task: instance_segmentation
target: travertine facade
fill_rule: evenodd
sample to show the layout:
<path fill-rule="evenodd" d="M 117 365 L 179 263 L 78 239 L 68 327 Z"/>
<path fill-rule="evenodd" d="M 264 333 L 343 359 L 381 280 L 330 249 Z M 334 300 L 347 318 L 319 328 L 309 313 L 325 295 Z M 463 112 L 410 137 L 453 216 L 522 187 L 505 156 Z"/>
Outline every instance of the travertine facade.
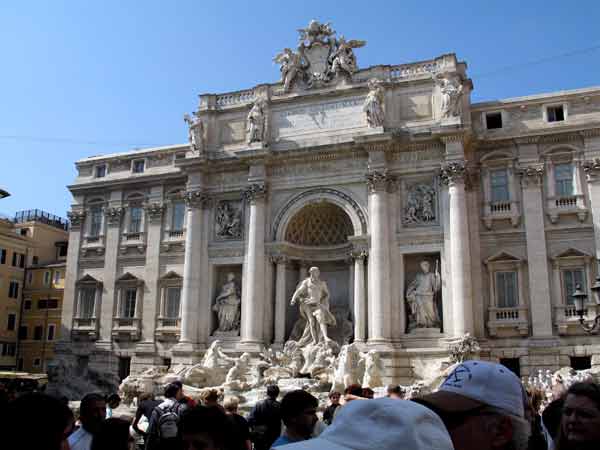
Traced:
<path fill-rule="evenodd" d="M 275 58 L 282 66 L 282 81 L 232 93 L 201 95 L 198 110 L 185 119 L 190 127 L 189 144 L 89 158 L 76 162 L 79 175 L 70 187 L 73 197 L 60 357 L 73 363 L 124 374 L 151 364 L 195 363 L 217 336 L 229 351 L 258 351 L 265 345 L 282 345 L 299 326 L 297 309 L 289 305 L 291 296 L 310 265 L 318 265 L 330 291 L 331 310 L 338 324 L 335 336 L 381 351 L 385 381 L 407 382 L 418 375 L 424 361 L 447 353 L 445 339 L 471 333 L 480 341 L 482 358 L 503 359 L 526 375 L 533 370 L 569 365 L 570 357 L 591 356 L 591 364 L 600 364 L 600 340 L 582 333 L 568 297 L 578 282 L 589 288 L 597 272 L 600 241 L 600 87 L 475 104 L 470 103 L 471 83 L 464 64 L 451 54 L 418 63 L 357 69 L 355 53 L 365 42 L 337 39 L 330 26 L 314 23 L 304 30 L 296 51 L 287 49 Z M 233 319 L 220 333 L 217 297 L 241 302 L 239 328 Z M 587 316 L 595 316 L 596 306 L 588 305 Z M 427 301 L 427 310 L 419 309 L 418 301 Z"/>

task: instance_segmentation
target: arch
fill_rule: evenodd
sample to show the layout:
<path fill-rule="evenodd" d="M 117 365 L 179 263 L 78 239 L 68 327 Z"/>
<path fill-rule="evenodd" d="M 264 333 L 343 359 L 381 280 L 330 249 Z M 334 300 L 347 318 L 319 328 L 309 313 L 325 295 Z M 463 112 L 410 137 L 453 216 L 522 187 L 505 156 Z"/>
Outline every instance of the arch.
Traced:
<path fill-rule="evenodd" d="M 272 233 L 274 241 L 284 241 L 286 229 L 294 216 L 304 207 L 311 204 L 323 202 L 329 202 L 341 208 L 348 216 L 352 224 L 352 228 L 355 236 L 367 234 L 367 226 L 366 215 L 358 203 L 347 194 L 337 190 L 329 188 L 316 188 L 301 193 L 295 196 L 282 207 L 275 218 L 273 225 Z"/>
<path fill-rule="evenodd" d="M 514 159 L 515 157 L 513 152 L 509 150 L 494 150 L 484 155 L 480 158 L 480 162 L 483 163 L 492 161 L 496 160 L 507 159 Z"/>
<path fill-rule="evenodd" d="M 575 154 L 583 152 L 583 149 L 571 144 L 560 143 L 558 144 L 552 145 L 542 151 L 539 155 L 543 158 L 547 158 L 552 157 L 553 154 L 558 154 L 571 153 Z"/>
<path fill-rule="evenodd" d="M 286 228 L 285 233 L 285 241 L 294 244 L 304 246 L 333 246 L 348 243 L 348 236 L 353 235 L 353 228 L 350 218 L 342 208 L 330 202 L 320 202 L 306 205 L 291 219 Z"/>

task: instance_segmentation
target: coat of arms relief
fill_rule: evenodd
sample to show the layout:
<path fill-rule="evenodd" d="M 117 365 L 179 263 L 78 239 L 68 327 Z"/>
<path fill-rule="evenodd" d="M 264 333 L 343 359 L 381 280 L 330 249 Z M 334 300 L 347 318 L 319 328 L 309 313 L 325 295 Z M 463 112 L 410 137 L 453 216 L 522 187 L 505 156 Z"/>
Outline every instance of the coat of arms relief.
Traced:
<path fill-rule="evenodd" d="M 344 36 L 335 37 L 336 33 L 331 27 L 330 23 L 323 24 L 313 19 L 307 27 L 299 30 L 299 40 L 296 52 L 286 47 L 282 52 L 275 56 L 274 61 L 280 65 L 281 77 L 284 92 L 289 92 L 293 87 L 297 87 L 306 89 L 324 86 L 337 79 L 351 79 L 353 74 L 358 70 L 354 49 L 363 47 L 367 41 L 357 40 L 346 40 Z"/>

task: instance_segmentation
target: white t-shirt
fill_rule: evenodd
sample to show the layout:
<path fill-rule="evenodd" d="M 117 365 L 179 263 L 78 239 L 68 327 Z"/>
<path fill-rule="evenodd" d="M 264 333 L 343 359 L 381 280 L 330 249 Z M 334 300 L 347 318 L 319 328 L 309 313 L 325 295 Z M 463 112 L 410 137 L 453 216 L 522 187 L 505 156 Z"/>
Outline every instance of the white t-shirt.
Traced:
<path fill-rule="evenodd" d="M 92 442 L 93 437 L 91 433 L 87 432 L 82 426 L 79 429 L 68 437 L 68 443 L 71 450 L 90 450 Z"/>

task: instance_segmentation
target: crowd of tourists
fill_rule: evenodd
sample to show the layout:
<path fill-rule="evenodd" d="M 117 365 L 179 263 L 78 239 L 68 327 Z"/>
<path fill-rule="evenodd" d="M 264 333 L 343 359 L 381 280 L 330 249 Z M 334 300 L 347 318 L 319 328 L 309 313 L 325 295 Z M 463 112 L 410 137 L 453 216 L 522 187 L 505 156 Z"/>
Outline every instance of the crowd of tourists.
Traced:
<path fill-rule="evenodd" d="M 92 450 L 271 450 L 391 450 L 395 449 L 418 450 L 585 450 L 600 449 L 600 386 L 590 381 L 574 383 L 541 410 L 544 393 L 524 387 L 519 378 L 503 365 L 482 361 L 467 361 L 457 365 L 435 392 L 407 400 L 401 386 L 388 386 L 386 397 L 373 399 L 373 390 L 356 385 L 348 386 L 344 392 L 330 392 L 327 405 L 320 405 L 317 397 L 304 390 L 292 390 L 281 397 L 278 385 L 268 385 L 265 399 L 257 403 L 246 418 L 238 413 L 239 400 L 231 395 L 222 399 L 220 390 L 206 390 L 199 403 L 186 396 L 180 382 L 169 383 L 161 400 L 148 396 L 141 397 L 133 421 L 119 417 L 119 396 L 115 394 L 107 397 L 92 392 L 81 400 L 77 418 L 66 401 L 41 393 L 28 393 L 0 404 L 2 449 Z"/>

